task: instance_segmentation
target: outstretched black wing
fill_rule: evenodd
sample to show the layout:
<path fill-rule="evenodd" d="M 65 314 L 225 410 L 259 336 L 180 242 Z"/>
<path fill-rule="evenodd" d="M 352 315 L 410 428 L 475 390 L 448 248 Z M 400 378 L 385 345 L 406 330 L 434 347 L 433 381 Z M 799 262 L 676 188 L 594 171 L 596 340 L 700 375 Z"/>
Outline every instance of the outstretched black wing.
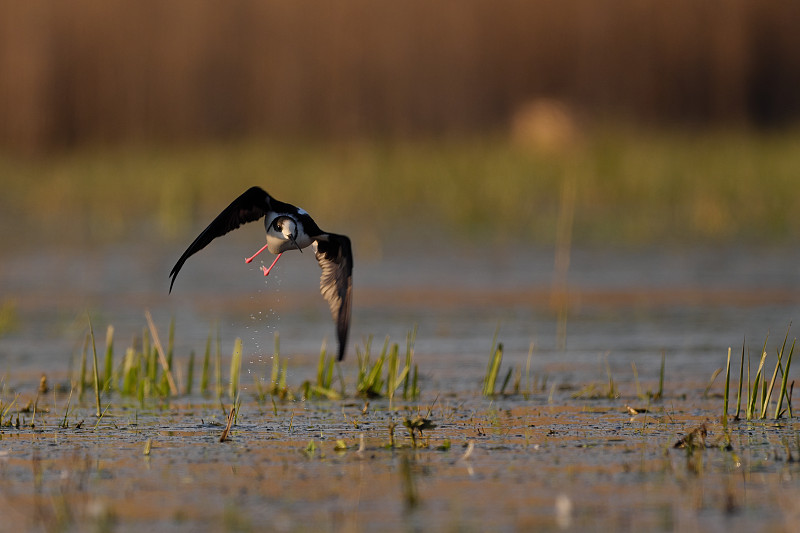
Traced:
<path fill-rule="evenodd" d="M 323 234 L 318 236 L 316 242 L 317 246 L 315 255 L 322 270 L 320 285 L 322 295 L 329 304 L 333 319 L 336 324 L 339 345 L 338 358 L 341 361 L 344 357 L 349 329 L 352 297 L 352 269 L 353 263 L 350 239 L 346 236 L 334 234 Z"/>
<path fill-rule="evenodd" d="M 216 217 L 185 251 L 170 272 L 171 281 L 170 286 L 170 293 L 178 273 L 187 259 L 192 255 L 207 246 L 214 238 L 222 236 L 246 223 L 258 220 L 271 210 L 272 199 L 268 193 L 259 187 L 251 187 L 236 199 Z"/>

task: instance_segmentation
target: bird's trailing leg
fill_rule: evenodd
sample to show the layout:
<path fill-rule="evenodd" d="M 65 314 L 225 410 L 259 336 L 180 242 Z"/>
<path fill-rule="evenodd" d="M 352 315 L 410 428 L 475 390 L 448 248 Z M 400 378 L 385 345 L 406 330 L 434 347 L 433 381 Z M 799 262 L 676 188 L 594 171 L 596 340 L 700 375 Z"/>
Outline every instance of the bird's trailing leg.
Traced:
<path fill-rule="evenodd" d="M 272 263 L 268 268 L 263 266 L 261 267 L 265 277 L 266 276 L 267 276 L 275 265 L 280 257 L 281 257 L 282 253 L 279 253 L 276 257 Z"/>
<path fill-rule="evenodd" d="M 268 268 L 263 266 L 261 267 L 265 277 L 266 277 L 275 265 L 280 257 L 281 257 L 282 253 L 279 253 L 276 257 L 272 263 Z M 249 264 L 253 259 L 267 248 L 269 244 L 266 244 L 254 254 L 250 257 L 245 259 L 245 262 Z"/>
<path fill-rule="evenodd" d="M 266 244 L 254 254 L 250 257 L 245 259 L 245 262 L 249 264 L 254 258 L 266 249 L 267 249 L 268 245 L 269 244 Z"/>

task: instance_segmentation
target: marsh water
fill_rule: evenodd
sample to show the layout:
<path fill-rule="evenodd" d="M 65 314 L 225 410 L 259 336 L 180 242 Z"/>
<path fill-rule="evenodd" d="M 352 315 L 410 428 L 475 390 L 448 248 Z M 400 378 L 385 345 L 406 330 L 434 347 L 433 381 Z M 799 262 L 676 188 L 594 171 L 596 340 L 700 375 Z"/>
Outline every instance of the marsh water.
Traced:
<path fill-rule="evenodd" d="M 466 245 L 398 243 L 355 256 L 353 324 L 343 375 L 352 381 L 357 353 L 372 335 L 373 351 L 387 337 L 405 347 L 407 334 L 416 326 L 415 359 L 420 371 L 420 399 L 393 403 L 383 400 L 256 402 L 247 389 L 269 372 L 277 331 L 292 387 L 315 376 L 320 345 L 335 343 L 331 318 L 318 292 L 319 270 L 311 253 L 286 254 L 266 279 L 256 263 L 243 264 L 260 240 L 234 235 L 205 249 L 186 264 L 169 296 L 167 275 L 182 245 L 131 243 L 92 249 L 19 250 L 4 256 L 0 266 L 1 301 L 12 303 L 15 324 L 0 339 L 6 408 L 15 396 L 35 398 L 39 375 L 47 373 L 52 382 L 68 382 L 86 334 L 87 312 L 99 332 L 112 323 L 120 350 L 145 327 L 144 310 L 149 308 L 162 335 L 174 318 L 176 359 L 184 362 L 190 351 L 203 352 L 209 333 L 219 331 L 224 352 L 230 353 L 235 337 L 244 340 L 243 401 L 229 441 L 218 442 L 225 419 L 219 402 L 196 396 L 138 406 L 113 396 L 102 401 L 111 408 L 98 422 L 88 399 L 73 405 L 66 428 L 59 427 L 68 400 L 65 389 L 43 396 L 36 425 L 2 428 L 0 450 L 2 529 L 135 531 L 147 526 L 162 531 L 427 531 L 616 530 L 793 531 L 798 519 L 800 438 L 794 417 L 774 422 L 739 423 L 726 430 L 719 424 L 721 378 L 705 391 L 714 370 L 724 367 L 729 346 L 738 357 L 744 340 L 756 358 L 768 333 L 771 356 L 800 308 L 800 253 L 789 248 L 572 249 L 566 279 L 555 275 L 553 248 L 510 246 L 478 251 Z M 479 394 L 495 332 L 504 346 L 503 367 L 525 371 L 531 344 L 530 373 L 541 386 L 522 394 L 485 398 Z M 423 445 L 412 448 L 403 421 L 421 414 L 437 425 L 420 436 Z M 677 439 L 706 423 L 706 451 L 673 449 Z M 664 396 L 652 402 L 636 390 L 655 391 L 663 355 L 665 363 Z M 610 375 L 618 394 L 594 394 L 607 388 Z"/>
<path fill-rule="evenodd" d="M 782 336 L 800 308 L 800 252 L 790 248 L 573 249 L 561 300 L 554 295 L 554 254 L 552 248 L 510 246 L 487 251 L 433 242 L 422 245 L 389 242 L 381 251 L 355 255 L 353 317 L 348 351 L 350 364 L 369 335 L 380 345 L 386 336 L 402 344 L 410 330 L 417 326 L 416 351 L 421 368 L 445 390 L 469 390 L 474 380 L 482 375 L 496 328 L 509 362 L 525 362 L 530 346 L 534 342 L 534 366 L 552 366 L 571 373 L 565 378 L 585 380 L 596 376 L 598 355 L 605 354 L 612 366 L 628 369 L 633 360 L 643 375 L 658 367 L 663 351 L 673 376 L 703 378 L 722 364 L 729 346 L 739 349 L 744 338 L 758 347 L 770 331 L 775 338 Z M 235 337 L 243 338 L 245 352 L 255 363 L 273 355 L 275 332 L 280 334 L 281 354 L 293 357 L 293 366 L 316 362 L 322 342 L 335 343 L 334 328 L 325 302 L 318 293 L 319 269 L 311 253 L 286 253 L 268 278 L 261 275 L 259 260 L 247 265 L 242 261 L 260 241 L 259 232 L 219 240 L 186 263 L 170 296 L 167 275 L 183 244 L 130 243 L 91 249 L 31 249 L 5 254 L 0 265 L 2 300 L 14 306 L 15 327 L 0 338 L 0 354 L 6 371 L 66 368 L 86 330 L 87 312 L 100 330 L 113 323 L 117 339 L 126 340 L 142 331 L 145 309 L 149 309 L 161 329 L 176 320 L 176 354 L 201 351 L 210 332 L 219 330 L 223 344 L 231 347 Z"/>

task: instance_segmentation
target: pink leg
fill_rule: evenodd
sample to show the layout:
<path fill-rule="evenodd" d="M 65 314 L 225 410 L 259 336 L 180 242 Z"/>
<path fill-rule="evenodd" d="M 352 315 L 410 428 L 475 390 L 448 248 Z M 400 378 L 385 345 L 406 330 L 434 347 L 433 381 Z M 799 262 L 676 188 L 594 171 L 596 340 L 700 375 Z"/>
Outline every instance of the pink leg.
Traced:
<path fill-rule="evenodd" d="M 250 257 L 245 259 L 245 262 L 249 264 L 255 257 L 265 250 L 268 246 L 268 244 L 266 244 L 254 254 Z"/>
<path fill-rule="evenodd" d="M 280 257 L 281 257 L 282 253 L 279 253 L 276 257 L 272 263 L 268 268 L 263 266 L 261 267 L 265 277 L 266 276 L 267 276 L 275 265 Z"/>

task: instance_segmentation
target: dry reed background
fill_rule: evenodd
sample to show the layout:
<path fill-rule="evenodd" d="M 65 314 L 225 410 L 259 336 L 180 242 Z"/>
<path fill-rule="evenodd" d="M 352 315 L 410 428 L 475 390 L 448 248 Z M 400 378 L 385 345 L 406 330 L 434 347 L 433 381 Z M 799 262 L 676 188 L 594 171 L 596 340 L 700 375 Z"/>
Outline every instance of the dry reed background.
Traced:
<path fill-rule="evenodd" d="M 519 108 L 536 97 L 557 98 L 587 117 L 620 118 L 659 125 L 680 123 L 769 126 L 795 122 L 800 114 L 800 3 L 772 0 L 569 1 L 565 2 L 518 0 L 448 2 L 349 0 L 340 2 L 235 0 L 229 2 L 140 0 L 136 2 L 80 0 L 65 2 L 2 0 L 0 8 L 0 150 L 35 154 L 51 149 L 98 143 L 182 141 L 259 136 L 339 137 L 436 135 L 504 129 Z"/>

